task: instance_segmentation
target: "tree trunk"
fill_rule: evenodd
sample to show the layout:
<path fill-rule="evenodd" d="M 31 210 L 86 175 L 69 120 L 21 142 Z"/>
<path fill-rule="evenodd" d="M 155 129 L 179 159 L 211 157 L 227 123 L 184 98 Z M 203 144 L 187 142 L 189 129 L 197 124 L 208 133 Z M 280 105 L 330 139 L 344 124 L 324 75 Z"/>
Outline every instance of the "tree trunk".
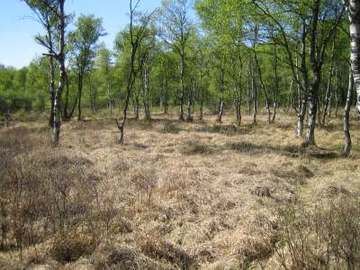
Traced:
<path fill-rule="evenodd" d="M 350 154 L 352 146 L 352 144 L 350 132 L 350 112 L 352 96 L 353 86 L 354 88 L 354 82 L 351 70 L 349 72 L 349 83 L 347 93 L 346 103 L 344 111 L 344 116 L 343 120 L 344 128 L 344 144 L 343 155 L 347 158 Z"/>
<path fill-rule="evenodd" d="M 236 118 L 238 127 L 239 126 L 241 126 L 242 119 L 241 110 L 241 100 L 240 100 L 237 98 L 235 102 Z"/>
<path fill-rule="evenodd" d="M 258 107 L 257 92 L 257 88 L 255 78 L 255 74 L 253 68 L 253 62 L 251 59 L 250 64 L 251 62 L 250 70 L 252 94 L 253 108 L 253 124 L 257 124 L 257 117 Z"/>
<path fill-rule="evenodd" d="M 273 91 L 273 113 L 272 117 L 271 122 L 274 123 L 276 119 L 277 109 L 278 104 L 277 103 L 278 96 L 280 89 L 280 80 L 278 72 L 278 52 L 276 42 L 274 45 L 274 59 L 273 63 L 274 73 L 275 84 L 275 88 Z"/>
<path fill-rule="evenodd" d="M 143 73 L 143 100 L 144 106 L 145 120 L 150 121 L 151 119 L 151 115 L 149 101 L 149 79 L 147 67 L 145 65 Z"/>
<path fill-rule="evenodd" d="M 53 126 L 54 116 L 53 114 L 54 112 L 55 91 L 55 69 L 54 60 L 52 55 L 50 55 L 49 58 L 50 77 L 50 93 L 51 109 L 50 113 L 49 126 L 51 127 Z M 52 50 L 52 49 L 53 48 L 49 49 Z"/>
<path fill-rule="evenodd" d="M 76 120 L 81 121 L 82 108 L 81 103 L 82 98 L 83 82 L 83 74 L 82 76 L 81 70 L 78 75 L 78 119 Z"/>
<path fill-rule="evenodd" d="M 296 133 L 297 137 L 301 137 L 303 136 L 304 124 L 305 117 L 306 113 L 306 99 L 304 98 L 300 101 L 299 108 L 297 116 L 297 126 Z"/>
<path fill-rule="evenodd" d="M 329 112 L 329 108 L 331 100 L 332 92 L 332 81 L 335 71 L 335 36 L 334 38 L 332 51 L 332 55 L 331 64 L 329 76 L 327 84 L 327 88 L 325 98 L 323 114 L 322 121 L 322 125 L 325 125 L 326 123 L 326 118 Z"/>
<path fill-rule="evenodd" d="M 185 57 L 184 52 L 181 53 L 180 72 L 180 81 L 181 85 L 180 102 L 180 113 L 179 118 L 181 121 L 185 121 L 184 114 L 184 107 L 185 89 Z"/>
<path fill-rule="evenodd" d="M 192 112 L 193 106 L 193 93 L 194 89 L 192 88 L 189 93 L 188 100 L 188 110 L 187 119 L 185 119 L 189 122 L 192 122 L 193 120 Z"/>
<path fill-rule="evenodd" d="M 251 78 L 251 79 L 247 81 L 249 82 L 247 83 L 248 85 L 247 98 L 248 108 L 248 115 L 251 116 L 252 102 L 252 95 L 253 91 L 252 87 L 252 83 L 251 71 L 249 74 L 249 78 Z"/>
<path fill-rule="evenodd" d="M 270 101 L 269 97 L 265 83 L 263 79 L 262 71 L 260 65 L 256 49 L 257 45 L 258 33 L 258 28 L 256 25 L 255 32 L 254 50 L 254 57 L 256 68 L 257 73 L 261 86 L 262 89 L 264 93 L 265 98 L 266 108 L 268 115 L 268 122 L 270 125 L 271 121 L 271 118 Z"/>
<path fill-rule="evenodd" d="M 203 119 L 204 112 L 203 114 L 204 102 L 203 97 L 201 94 L 200 101 L 200 105 L 199 120 L 202 121 Z"/>
<path fill-rule="evenodd" d="M 308 96 L 308 129 L 304 144 L 304 146 L 315 145 L 315 134 L 316 122 L 318 106 L 318 97 L 321 78 L 321 67 L 319 61 L 320 61 L 318 53 L 317 42 L 318 37 L 317 35 L 319 15 L 320 13 L 320 6 L 321 0 L 316 0 L 313 7 L 312 12 L 312 20 L 310 44 L 310 62 L 314 79 L 313 77 L 312 82 L 310 88 L 310 92 Z"/>
<path fill-rule="evenodd" d="M 218 116 L 217 120 L 220 124 L 222 122 L 222 118 L 224 114 L 224 100 L 225 84 L 225 80 L 224 82 L 225 76 L 225 71 L 223 67 L 221 67 L 220 76 L 220 98 L 219 105 Z"/>
<path fill-rule="evenodd" d="M 360 15 L 359 17 L 360 11 L 360 0 L 349 0 L 349 13 L 350 25 L 351 47 L 351 62 L 352 72 L 354 80 L 354 84 L 357 95 L 357 110 L 360 114 Z"/>
<path fill-rule="evenodd" d="M 135 96 L 133 99 L 133 103 L 135 118 L 135 120 L 139 120 L 140 118 L 140 104 L 139 97 L 136 93 Z"/>
<path fill-rule="evenodd" d="M 93 113 L 96 113 L 97 111 L 97 104 L 96 102 L 97 98 L 97 94 L 96 87 L 93 86 L 91 78 L 91 74 L 89 77 L 89 89 L 91 101 L 91 109 Z"/>
<path fill-rule="evenodd" d="M 315 77 L 313 82 L 312 83 L 310 92 L 308 98 L 308 128 L 305 140 L 304 146 L 315 145 L 315 133 L 316 123 L 318 104 L 318 94 L 320 83 L 320 74 L 317 70 L 317 72 L 315 72 Z"/>
<path fill-rule="evenodd" d="M 108 109 L 110 109 L 110 113 L 112 117 L 113 114 L 113 101 L 111 97 L 111 83 L 108 83 L 107 91 L 108 99 Z"/>
<path fill-rule="evenodd" d="M 54 119 L 52 125 L 53 123 L 51 134 L 51 141 L 55 146 L 58 145 L 59 141 L 61 123 L 60 112 L 60 102 L 66 76 L 65 57 L 65 25 L 66 27 L 65 18 L 65 14 L 64 10 L 65 0 L 60 0 L 59 9 L 59 33 L 60 31 L 59 38 L 59 54 L 57 55 L 57 59 L 59 63 L 60 67 L 60 72 L 59 81 L 56 93 L 55 93 L 53 110 L 52 114 Z"/>
<path fill-rule="evenodd" d="M 68 113 L 69 101 L 69 100 L 70 82 L 68 76 L 67 72 L 65 76 L 66 80 L 66 85 L 65 100 L 63 110 L 63 117 L 64 121 L 68 121 L 71 119 L 74 112 L 75 108 L 77 104 L 77 99 L 78 97 L 76 96 L 75 104 L 74 104 L 72 109 L 70 113 Z"/>
<path fill-rule="evenodd" d="M 277 113 L 277 111 L 278 105 L 276 101 L 274 101 L 273 106 L 273 112 L 271 122 L 274 123 L 276 119 Z"/>

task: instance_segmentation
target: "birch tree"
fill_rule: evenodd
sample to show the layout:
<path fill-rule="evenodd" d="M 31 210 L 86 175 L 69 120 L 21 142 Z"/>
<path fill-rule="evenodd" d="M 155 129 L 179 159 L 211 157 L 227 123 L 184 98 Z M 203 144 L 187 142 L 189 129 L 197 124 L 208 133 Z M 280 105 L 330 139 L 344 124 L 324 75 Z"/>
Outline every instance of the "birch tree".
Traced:
<path fill-rule="evenodd" d="M 93 15 L 87 16 L 82 15 L 78 19 L 76 23 L 76 30 L 70 33 L 69 38 L 72 50 L 73 62 L 75 68 L 77 72 L 78 82 L 78 92 L 77 96 L 78 112 L 78 121 L 82 120 L 81 119 L 82 109 L 82 95 L 84 80 L 84 76 L 92 70 L 94 64 L 94 60 L 96 55 L 96 48 L 98 39 L 105 34 L 102 25 L 102 19 L 93 17 Z"/>
<path fill-rule="evenodd" d="M 346 2 L 349 15 L 350 25 L 351 49 L 351 58 L 350 56 L 353 77 L 354 81 L 354 85 L 357 95 L 357 109 L 360 114 L 360 0 L 348 0 Z"/>
<path fill-rule="evenodd" d="M 60 129 L 61 125 L 60 108 L 60 103 L 66 77 L 65 54 L 65 38 L 67 22 L 67 16 L 65 13 L 65 0 L 23 0 L 35 13 L 39 19 L 40 22 L 47 32 L 47 36 L 45 38 L 37 37 L 37 41 L 44 47 L 47 49 L 46 55 L 49 56 L 50 62 L 50 77 L 51 117 L 50 121 L 51 129 L 51 142 L 55 145 L 59 144 Z M 58 84 L 57 88 L 55 88 L 54 77 L 53 58 L 58 62 L 60 72 Z M 56 39 L 57 45 L 54 44 Z"/>
<path fill-rule="evenodd" d="M 348 12 L 350 25 L 350 43 L 351 53 L 350 58 L 351 64 L 351 68 L 349 76 L 349 83 L 346 103 L 344 115 L 344 148 L 343 152 L 346 157 L 350 154 L 352 145 L 350 133 L 350 112 L 351 98 L 353 87 L 355 87 L 357 99 L 357 110 L 360 114 L 360 0 L 346 0 L 344 3 L 346 8 Z"/>
<path fill-rule="evenodd" d="M 148 26 L 156 11 L 146 15 L 138 16 L 137 11 L 141 0 L 135 0 L 137 1 L 129 0 L 129 14 L 130 18 L 128 34 L 129 36 L 130 48 L 129 67 L 127 75 L 126 92 L 125 102 L 123 110 L 123 115 L 121 120 L 116 119 L 117 126 L 119 130 L 119 137 L 118 142 L 123 145 L 124 141 L 124 131 L 127 120 L 128 112 L 129 105 L 135 82 L 137 76 L 139 72 L 139 67 L 136 63 L 136 58 L 138 50 L 146 35 L 147 26 Z"/>
<path fill-rule="evenodd" d="M 179 67 L 180 77 L 179 106 L 180 110 L 179 119 L 183 121 L 185 120 L 184 106 L 185 104 L 185 94 L 186 90 L 185 79 L 187 70 L 186 69 L 186 57 L 187 59 L 186 51 L 192 27 L 192 24 L 189 17 L 189 0 L 164 0 L 162 3 L 162 11 L 160 19 L 160 35 L 163 40 L 173 49 L 174 49 L 179 56 L 180 60 Z"/>

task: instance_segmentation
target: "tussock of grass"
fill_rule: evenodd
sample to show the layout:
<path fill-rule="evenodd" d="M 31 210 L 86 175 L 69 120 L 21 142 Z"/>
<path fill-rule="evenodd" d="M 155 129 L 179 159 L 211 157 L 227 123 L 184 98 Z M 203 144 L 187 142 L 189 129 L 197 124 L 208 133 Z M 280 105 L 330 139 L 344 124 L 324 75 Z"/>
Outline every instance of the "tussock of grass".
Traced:
<path fill-rule="evenodd" d="M 57 261 L 63 263 L 73 262 L 77 260 L 82 256 L 89 255 L 93 253 L 96 247 L 96 243 L 95 239 L 90 236 L 84 235 L 80 233 L 72 233 L 74 232 L 64 235 L 60 235 L 56 236 L 49 251 L 52 257 Z"/>
<path fill-rule="evenodd" d="M 191 155 L 208 154 L 212 154 L 214 151 L 214 149 L 210 146 L 206 144 L 198 142 L 199 141 L 189 141 L 187 142 L 183 146 L 182 145 L 180 150 L 182 154 L 187 155 Z"/>
<path fill-rule="evenodd" d="M 165 121 L 167 122 L 164 122 L 164 124 L 162 124 L 160 129 L 161 133 L 170 134 L 178 134 L 181 130 L 181 128 L 177 127 L 179 126 L 174 123 L 169 121 Z"/>
<path fill-rule="evenodd" d="M 160 260 L 164 260 L 176 265 L 181 269 L 190 269 L 194 262 L 193 258 L 180 248 L 168 242 L 157 239 L 145 238 L 142 243 L 140 247 L 142 252 L 149 257 L 155 259 Z"/>
<path fill-rule="evenodd" d="M 247 134 L 251 131 L 242 127 L 238 127 L 235 125 L 228 125 L 212 124 L 214 125 L 207 126 L 207 125 L 196 129 L 197 133 L 198 132 L 217 133 L 229 136 L 233 136 L 239 134 Z"/>

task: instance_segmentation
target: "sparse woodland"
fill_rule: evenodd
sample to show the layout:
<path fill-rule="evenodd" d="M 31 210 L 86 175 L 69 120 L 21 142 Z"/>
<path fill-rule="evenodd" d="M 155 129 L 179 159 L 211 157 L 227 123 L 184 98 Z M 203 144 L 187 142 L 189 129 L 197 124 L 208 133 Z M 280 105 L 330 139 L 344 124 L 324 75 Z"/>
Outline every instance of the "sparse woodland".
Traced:
<path fill-rule="evenodd" d="M 128 16 L 128 25 L 117 34 L 112 49 L 99 41 L 107 34 L 102 19 L 93 14 L 76 16 L 66 8 L 66 0 L 22 0 L 44 31 L 34 34 L 36 42 L 43 47 L 43 55 L 21 69 L 0 65 L 0 270 L 25 269 L 130 269 L 360 269 L 360 50 L 360 0 L 163 0 L 158 9 L 143 11 L 140 0 L 128 0 L 128 10 L 119 11 L 119 16 Z"/>

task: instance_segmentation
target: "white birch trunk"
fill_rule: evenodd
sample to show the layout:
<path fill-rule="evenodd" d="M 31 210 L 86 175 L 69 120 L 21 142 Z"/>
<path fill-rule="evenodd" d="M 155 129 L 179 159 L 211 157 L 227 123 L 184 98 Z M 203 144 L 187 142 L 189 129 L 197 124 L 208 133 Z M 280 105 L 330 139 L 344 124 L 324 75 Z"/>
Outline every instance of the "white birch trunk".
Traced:
<path fill-rule="evenodd" d="M 348 8 L 349 12 L 350 25 L 351 45 L 351 64 L 354 81 L 354 84 L 357 95 L 357 108 L 360 113 L 360 50 L 360 0 L 349 0 L 348 4 L 349 4 Z"/>

